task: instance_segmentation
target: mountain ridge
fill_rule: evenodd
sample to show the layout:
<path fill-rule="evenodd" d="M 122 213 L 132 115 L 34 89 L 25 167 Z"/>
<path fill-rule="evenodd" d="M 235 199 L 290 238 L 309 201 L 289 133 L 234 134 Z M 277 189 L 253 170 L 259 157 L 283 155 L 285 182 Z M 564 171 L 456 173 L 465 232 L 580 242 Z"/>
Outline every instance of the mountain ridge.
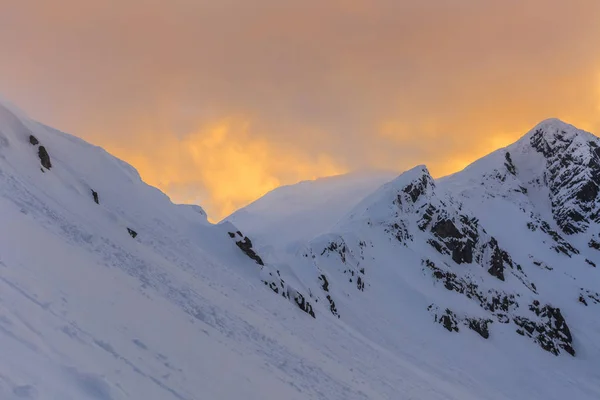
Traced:
<path fill-rule="evenodd" d="M 532 191 L 546 187 L 541 183 L 526 193 L 514 191 L 522 180 L 509 172 L 504 154 L 467 180 L 433 180 L 425 167 L 418 167 L 384 185 L 384 174 L 373 181 L 344 181 L 323 203 L 321 194 L 331 189 L 304 183 L 301 194 L 289 187 L 280 209 L 269 203 L 264 210 L 285 211 L 286 196 L 298 196 L 309 209 L 321 207 L 322 224 L 299 230 L 304 211 L 282 236 L 277 227 L 251 223 L 262 216 L 256 212 L 241 226 L 228 220 L 213 226 L 199 206 L 174 205 L 164 193 L 143 183 L 134 168 L 94 146 L 33 121 L 0 105 L 0 217 L 0 345 L 6 352 L 0 363 L 0 397 L 10 399 L 235 399 L 355 399 L 426 398 L 434 400 L 564 398 L 594 399 L 600 397 L 600 377 L 597 372 L 600 293 L 597 268 L 585 262 L 600 262 L 592 241 L 597 233 L 594 220 L 582 231 L 567 236 L 553 218 L 551 200 L 544 209 Z M 575 196 L 579 189 L 576 173 L 574 185 L 568 178 L 560 191 Z M 527 170 L 526 158 L 512 157 L 516 173 Z M 264 231 L 261 240 L 255 239 L 252 227 Z M 569 209 L 582 204 L 556 203 Z"/>

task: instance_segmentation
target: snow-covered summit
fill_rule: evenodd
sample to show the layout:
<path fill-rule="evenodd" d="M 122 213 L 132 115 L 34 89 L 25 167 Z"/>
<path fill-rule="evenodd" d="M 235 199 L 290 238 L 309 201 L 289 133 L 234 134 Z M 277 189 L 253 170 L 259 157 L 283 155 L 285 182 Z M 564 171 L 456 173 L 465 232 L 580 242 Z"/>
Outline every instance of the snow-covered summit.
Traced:
<path fill-rule="evenodd" d="M 342 320 L 360 321 L 353 324 L 362 334 L 390 348 L 402 342 L 411 342 L 423 332 L 427 323 L 437 323 L 451 333 L 462 335 L 477 334 L 503 353 L 488 360 L 510 359 L 512 363 L 537 363 L 535 355 L 524 356 L 524 344 L 529 343 L 543 352 L 589 360 L 600 360 L 600 349 L 592 338 L 600 325 L 600 321 L 593 310 L 600 287 L 600 279 L 596 267 L 600 261 L 597 217 L 596 166 L 598 138 L 553 118 L 540 123 L 515 143 L 478 160 L 464 170 L 434 181 L 425 166 L 417 166 L 376 189 L 359 202 L 327 232 L 315 236 L 302 250 L 292 254 L 284 247 L 267 255 L 266 260 L 278 260 L 292 271 L 303 271 L 301 278 L 310 292 L 325 294 L 332 314 Z M 510 369 L 496 368 L 493 373 L 517 380 Z M 403 338 L 398 339 L 379 329 L 383 324 Z M 465 368 L 458 355 L 453 362 L 455 368 Z M 479 364 L 479 372 L 469 371 L 479 377 L 487 368 Z M 594 387 L 598 388 L 598 379 L 589 376 Z M 252 218 L 244 222 L 252 229 Z M 521 397 L 517 391 L 508 397 Z M 318 272 L 308 274 L 312 267 Z"/>

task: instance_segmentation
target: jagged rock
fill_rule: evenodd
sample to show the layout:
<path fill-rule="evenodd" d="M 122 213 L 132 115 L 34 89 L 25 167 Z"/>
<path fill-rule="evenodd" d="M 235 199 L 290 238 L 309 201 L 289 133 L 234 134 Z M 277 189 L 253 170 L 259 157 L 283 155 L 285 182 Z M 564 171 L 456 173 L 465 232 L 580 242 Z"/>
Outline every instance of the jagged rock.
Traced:
<path fill-rule="evenodd" d="M 506 280 L 505 279 L 504 274 L 504 258 L 508 257 L 507 253 L 502 251 L 498 246 L 497 242 L 493 237 L 490 241 L 490 245 L 492 248 L 492 255 L 490 261 L 491 266 L 488 270 L 488 273 L 502 281 Z"/>
<path fill-rule="evenodd" d="M 408 185 L 402 190 L 409 195 L 413 203 L 417 201 L 420 196 L 425 192 L 429 185 L 433 184 L 429 176 L 424 174 L 419 180 Z M 401 202 L 400 198 L 397 199 Z"/>
<path fill-rule="evenodd" d="M 359 276 L 357 279 L 357 286 L 358 290 L 363 291 L 365 286 L 363 279 Z"/>
<path fill-rule="evenodd" d="M 513 162 L 509 152 L 506 152 L 505 155 L 505 164 L 504 164 L 508 172 L 513 175 L 516 175 L 516 168 Z"/>
<path fill-rule="evenodd" d="M 482 292 L 477 284 L 465 278 L 459 278 L 455 273 L 448 271 L 444 271 L 438 267 L 430 260 L 423 260 L 423 264 L 432 271 L 432 276 L 437 280 L 443 282 L 445 289 L 463 294 L 468 298 L 477 302 L 482 309 L 491 313 L 499 322 L 504 323 L 510 322 L 505 314 L 511 313 L 518 308 L 518 303 L 514 294 L 508 294 L 498 291 L 492 289 L 488 290 L 487 294 Z"/>
<path fill-rule="evenodd" d="M 560 354 L 560 348 L 575 357 L 575 351 L 572 345 L 572 336 L 569 328 L 559 309 L 548 305 L 541 307 L 539 301 L 535 300 L 528 308 L 538 317 L 540 317 L 541 321 L 534 321 L 526 317 L 518 316 L 514 318 L 515 324 L 521 328 L 517 331 L 519 334 L 530 337 L 545 350 L 555 355 Z"/>
<path fill-rule="evenodd" d="M 473 260 L 473 252 L 476 238 L 477 238 L 476 232 L 470 230 L 463 234 L 450 219 L 442 219 L 435 223 L 431 230 L 434 235 L 444 243 L 444 247 L 448 249 L 454 261 L 459 264 L 464 263 L 471 263 Z M 433 244 L 436 249 L 443 253 L 440 249 L 441 246 Z M 460 221 L 469 223 L 467 218 L 466 221 Z"/>
<path fill-rule="evenodd" d="M 34 146 L 39 144 L 39 140 L 33 135 L 30 135 L 29 137 L 29 141 L 31 145 L 35 145 Z"/>
<path fill-rule="evenodd" d="M 91 190 L 94 202 L 97 204 L 99 204 L 99 200 L 98 193 L 92 189 Z"/>
<path fill-rule="evenodd" d="M 319 280 L 323 281 L 322 282 L 322 289 L 326 292 L 330 291 L 329 290 L 329 283 L 325 275 L 324 276 L 323 274 L 319 276 Z"/>
<path fill-rule="evenodd" d="M 235 238 L 236 234 L 241 237 L 243 237 L 243 240 L 239 240 L 235 242 L 238 247 L 250 258 L 263 267 L 265 265 L 261 257 L 254 251 L 252 242 L 247 236 L 243 236 L 241 232 L 237 231 L 236 233 L 228 232 L 228 233 L 231 238 Z"/>
<path fill-rule="evenodd" d="M 583 142 L 577 132 L 561 130 L 566 128 L 555 126 L 539 127 L 530 138 L 531 147 L 545 156 L 548 173 L 547 179 L 554 218 L 564 233 L 568 235 L 584 232 L 588 229 L 590 222 L 600 222 L 600 204 L 597 200 L 600 189 L 600 164 L 598 160 L 598 145 L 592 141 Z"/>
<path fill-rule="evenodd" d="M 585 262 L 593 267 L 596 267 L 596 264 L 590 260 L 586 258 L 585 261 Z"/>
<path fill-rule="evenodd" d="M 308 314 L 314 318 L 316 318 L 315 314 L 311 305 L 308 301 L 306 301 L 303 295 L 296 291 L 293 294 L 293 298 L 295 302 L 300 309 Z"/>
<path fill-rule="evenodd" d="M 492 323 L 493 321 L 489 319 L 475 318 L 467 318 L 466 320 L 469 328 L 477 333 L 484 338 L 488 339 L 490 335 L 489 333 L 488 324 Z"/>
<path fill-rule="evenodd" d="M 453 331 L 455 332 L 459 332 L 458 323 L 456 318 L 456 314 L 449 309 L 447 307 L 444 312 L 436 321 L 443 325 L 445 329 L 446 329 L 451 332 Z"/>
<path fill-rule="evenodd" d="M 335 303 L 329 294 L 327 297 L 326 297 L 329 302 L 330 306 L 330 310 L 333 315 L 338 317 L 339 319 L 340 317 L 340 316 L 337 310 Z"/>
<path fill-rule="evenodd" d="M 128 233 L 129 233 L 132 238 L 136 238 L 138 234 L 137 232 L 129 228 L 127 228 Z"/>
<path fill-rule="evenodd" d="M 44 146 L 39 146 L 38 151 L 38 155 L 40 159 L 41 165 L 45 168 L 49 170 L 52 166 L 49 154 Z"/>

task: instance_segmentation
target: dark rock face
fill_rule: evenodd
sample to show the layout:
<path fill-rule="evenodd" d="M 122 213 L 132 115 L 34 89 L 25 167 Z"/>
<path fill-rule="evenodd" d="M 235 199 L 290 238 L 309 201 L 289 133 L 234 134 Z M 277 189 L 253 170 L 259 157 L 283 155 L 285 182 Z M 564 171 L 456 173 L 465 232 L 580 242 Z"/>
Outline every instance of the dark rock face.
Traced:
<path fill-rule="evenodd" d="M 512 160 L 511 156 L 509 152 L 506 152 L 505 155 L 505 164 L 504 164 L 508 172 L 513 175 L 516 175 L 516 168 Z"/>
<path fill-rule="evenodd" d="M 41 165 L 45 168 L 49 170 L 52 166 L 49 154 L 44 146 L 39 146 L 38 153 L 38 155 L 40 159 Z"/>
<path fill-rule="evenodd" d="M 502 281 L 506 280 L 505 279 L 504 274 L 504 262 L 508 260 L 508 254 L 504 251 L 499 248 L 496 239 L 492 238 L 489 244 L 492 249 L 492 254 L 490 262 L 491 266 L 488 270 L 488 273 Z"/>
<path fill-rule="evenodd" d="M 243 236 L 241 232 L 237 231 L 236 233 L 228 232 L 228 233 L 231 238 L 235 238 L 236 235 L 243 239 L 236 241 L 236 245 L 250 258 L 254 260 L 259 265 L 263 266 L 265 265 L 261 257 L 254 251 L 252 242 L 247 236 Z"/>
<path fill-rule="evenodd" d="M 589 240 L 588 246 L 593 249 L 598 250 L 600 251 L 600 242 L 599 242 L 593 238 Z"/>
<path fill-rule="evenodd" d="M 428 188 L 434 185 L 433 181 L 429 175 L 424 174 L 419 180 L 408 185 L 403 189 L 404 193 L 409 195 L 413 203 L 417 201 L 422 195 L 426 192 Z"/>
<path fill-rule="evenodd" d="M 428 310 L 434 314 L 434 321 L 441 324 L 442 326 L 450 332 L 459 332 L 458 320 L 454 312 L 447 308 L 443 312 L 439 312 L 438 308 L 433 304 L 428 307 Z"/>
<path fill-rule="evenodd" d="M 329 292 L 329 283 L 325 275 L 324 276 L 323 274 L 319 276 L 319 279 L 322 283 L 322 288 L 325 292 Z"/>
<path fill-rule="evenodd" d="M 37 138 L 33 135 L 30 135 L 29 137 L 29 141 L 31 145 L 35 145 L 34 146 L 39 144 L 39 142 Z"/>
<path fill-rule="evenodd" d="M 329 302 L 330 306 L 330 310 L 333 315 L 338 317 L 339 319 L 340 317 L 340 316 L 336 307 L 335 303 L 329 294 L 326 297 Z"/>
<path fill-rule="evenodd" d="M 522 335 L 530 337 L 545 350 L 555 355 L 560 354 L 560 348 L 575 357 L 575 351 L 572 345 L 572 336 L 569 328 L 559 309 L 548 305 L 541 307 L 539 302 L 536 299 L 529 308 L 536 316 L 540 318 L 540 321 L 534 321 L 527 318 L 518 316 L 514 318 L 514 323 L 520 327 L 516 332 Z"/>
<path fill-rule="evenodd" d="M 94 202 L 97 204 L 99 204 L 99 197 L 97 192 L 92 189 L 91 190 Z"/>
<path fill-rule="evenodd" d="M 596 266 L 596 264 L 590 260 L 586 258 L 585 261 L 586 263 L 595 268 Z"/>
<path fill-rule="evenodd" d="M 300 309 L 308 314 L 314 318 L 316 318 L 315 314 L 312 307 L 310 303 L 306 301 L 303 295 L 298 292 L 295 292 L 293 298 L 294 300 L 297 305 Z"/>
<path fill-rule="evenodd" d="M 485 339 L 488 339 L 490 335 L 489 333 L 488 324 L 492 323 L 493 321 L 489 319 L 467 318 L 466 320 L 470 329 L 476 332 Z"/>
<path fill-rule="evenodd" d="M 433 225 L 431 231 L 437 239 L 438 239 L 444 244 L 436 246 L 434 243 L 429 242 L 440 251 L 440 247 L 448 250 L 451 255 L 453 260 L 458 264 L 465 263 L 473 263 L 473 252 L 475 244 L 477 240 L 477 232 L 470 226 L 468 218 L 465 217 L 465 220 L 460 222 L 467 222 L 465 228 L 462 232 L 458 229 L 453 221 L 449 219 L 441 219 Z"/>
<path fill-rule="evenodd" d="M 491 289 L 485 293 L 481 290 L 478 285 L 466 277 L 459 277 L 454 273 L 449 271 L 445 271 L 438 267 L 431 260 L 423 260 L 423 265 L 432 272 L 432 277 L 437 281 L 442 282 L 446 289 L 452 291 L 462 294 L 466 297 L 476 302 L 483 310 L 487 311 L 500 322 L 507 323 L 507 314 L 513 312 L 519 307 L 515 295 L 502 292 Z"/>
<path fill-rule="evenodd" d="M 129 233 L 132 238 L 136 238 L 138 234 L 137 232 L 129 228 L 127 228 L 128 233 Z"/>
<path fill-rule="evenodd" d="M 600 222 L 600 202 L 598 196 L 600 189 L 600 149 L 594 141 L 584 142 L 574 134 L 560 129 L 550 127 L 536 130 L 530 140 L 531 146 L 545 157 L 548 174 L 546 178 L 550 193 L 550 197 L 554 218 L 563 232 L 568 235 L 584 232 L 588 229 L 590 222 Z"/>
<path fill-rule="evenodd" d="M 263 280 L 263 283 L 271 289 L 275 294 L 281 294 L 286 300 L 291 300 L 302 310 L 314 318 L 316 318 L 312 305 L 305 298 L 302 294 L 289 285 L 287 285 L 281 277 L 279 271 L 277 271 L 277 277 L 273 272 L 269 272 L 270 280 Z M 333 309 L 335 309 L 335 304 L 333 304 Z M 333 303 L 332 299 L 329 304 Z"/>

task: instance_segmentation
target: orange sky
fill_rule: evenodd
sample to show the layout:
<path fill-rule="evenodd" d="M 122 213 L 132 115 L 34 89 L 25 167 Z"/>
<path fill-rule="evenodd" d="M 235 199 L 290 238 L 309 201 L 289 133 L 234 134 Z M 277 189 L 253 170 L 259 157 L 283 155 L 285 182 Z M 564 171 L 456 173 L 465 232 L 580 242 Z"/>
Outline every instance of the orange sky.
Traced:
<path fill-rule="evenodd" d="M 600 134 L 600 0 L 305 0 L 301 1 L 261 0 L 103 0 L 0 0 L 0 92 L 35 118 L 101 146 L 136 166 L 146 181 L 166 191 L 174 201 L 201 203 L 214 221 L 281 184 L 369 167 L 403 170 L 423 162 L 436 176 L 450 173 L 494 149 L 510 143 L 544 118 L 555 117 Z"/>

